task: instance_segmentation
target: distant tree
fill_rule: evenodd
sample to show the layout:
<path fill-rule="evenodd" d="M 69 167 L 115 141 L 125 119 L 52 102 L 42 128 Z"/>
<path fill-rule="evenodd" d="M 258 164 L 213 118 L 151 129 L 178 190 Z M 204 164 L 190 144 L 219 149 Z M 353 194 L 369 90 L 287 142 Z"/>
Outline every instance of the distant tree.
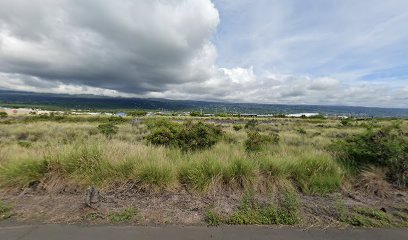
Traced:
<path fill-rule="evenodd" d="M 126 113 L 130 116 L 136 117 L 141 116 L 145 116 L 147 115 L 147 111 L 141 110 L 132 110 L 134 111 L 130 111 Z"/>
<path fill-rule="evenodd" d="M 197 117 L 201 117 L 204 115 L 199 112 L 195 111 L 194 111 L 190 113 L 190 116 Z"/>

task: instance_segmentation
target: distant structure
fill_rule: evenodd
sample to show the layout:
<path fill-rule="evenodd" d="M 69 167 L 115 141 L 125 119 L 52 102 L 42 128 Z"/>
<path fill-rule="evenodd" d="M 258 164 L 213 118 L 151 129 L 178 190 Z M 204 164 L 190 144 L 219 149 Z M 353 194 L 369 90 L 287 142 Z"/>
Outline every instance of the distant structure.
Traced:
<path fill-rule="evenodd" d="M 298 113 L 294 114 L 290 114 L 286 115 L 288 117 L 312 117 L 317 116 L 320 114 L 318 113 Z"/>
<path fill-rule="evenodd" d="M 116 116 L 121 117 L 125 117 L 128 115 L 124 112 L 120 112 L 116 114 Z"/>

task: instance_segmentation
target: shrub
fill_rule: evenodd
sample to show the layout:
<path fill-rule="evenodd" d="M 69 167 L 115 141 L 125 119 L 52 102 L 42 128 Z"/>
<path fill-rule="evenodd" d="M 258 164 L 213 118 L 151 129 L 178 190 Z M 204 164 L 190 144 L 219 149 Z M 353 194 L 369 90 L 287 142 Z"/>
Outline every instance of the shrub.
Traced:
<path fill-rule="evenodd" d="M 244 127 L 242 125 L 236 124 L 234 126 L 233 124 L 233 128 L 235 131 L 239 131 Z"/>
<path fill-rule="evenodd" d="M 390 181 L 399 186 L 399 187 L 408 186 L 408 134 L 404 132 L 400 129 L 394 126 L 384 127 L 378 130 L 369 127 L 365 132 L 348 137 L 346 139 L 336 141 L 330 146 L 331 150 L 337 153 L 342 161 L 353 169 L 359 170 L 368 165 L 374 165 L 382 167 L 387 167 L 388 170 L 387 175 Z"/>
<path fill-rule="evenodd" d="M 342 126 L 351 126 L 352 124 L 352 119 L 348 118 L 344 118 L 346 119 L 341 119 L 340 123 L 341 123 Z"/>
<path fill-rule="evenodd" d="M 9 115 L 5 112 L 0 112 L 0 119 L 3 118 L 7 118 L 8 116 Z"/>
<path fill-rule="evenodd" d="M 257 127 L 258 123 L 259 122 L 255 119 L 252 119 L 248 121 L 245 125 L 245 129 L 255 129 Z"/>
<path fill-rule="evenodd" d="M 178 129 L 174 127 L 163 126 L 159 126 L 150 132 L 150 134 L 146 136 L 147 141 L 154 145 L 158 145 L 169 146 L 174 145 L 176 144 Z"/>
<path fill-rule="evenodd" d="M 190 121 L 185 123 L 181 125 L 164 120 L 162 120 L 155 123 L 151 123 L 147 126 L 151 131 L 149 135 L 145 137 L 149 142 L 155 145 L 174 146 L 180 148 L 184 151 L 190 151 L 201 150 L 210 148 L 217 143 L 220 139 L 223 133 L 221 127 L 210 124 L 207 124 L 200 122 L 195 123 Z"/>
<path fill-rule="evenodd" d="M 112 123 L 104 123 L 106 124 L 101 124 L 98 126 L 98 130 L 109 139 L 113 137 L 112 136 L 118 133 L 119 129 L 117 126 Z"/>
<path fill-rule="evenodd" d="M 247 152 L 259 151 L 268 144 L 273 143 L 278 143 L 279 139 L 279 135 L 275 133 L 270 133 L 270 135 L 261 134 L 258 130 L 248 130 L 247 135 L 248 137 L 244 144 L 245 144 L 245 148 Z"/>
<path fill-rule="evenodd" d="M 214 125 L 206 124 L 202 122 L 195 123 L 191 122 L 186 122 L 177 135 L 177 142 L 179 147 L 183 150 L 188 151 L 201 150 L 210 148 L 218 142 L 222 134 L 222 131 L 220 127 Z"/>

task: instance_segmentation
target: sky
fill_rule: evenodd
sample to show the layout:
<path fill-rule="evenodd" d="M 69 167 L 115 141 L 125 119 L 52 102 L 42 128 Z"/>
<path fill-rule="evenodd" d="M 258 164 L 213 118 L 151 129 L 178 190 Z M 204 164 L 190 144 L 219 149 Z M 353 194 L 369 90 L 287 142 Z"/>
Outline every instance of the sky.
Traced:
<path fill-rule="evenodd" d="M 284 104 L 352 105 L 357 106 L 398 107 L 408 108 L 408 1 L 402 0 L 224 0 L 0 0 L 0 89 L 51 93 L 90 94 L 110 96 L 157 98 Z"/>

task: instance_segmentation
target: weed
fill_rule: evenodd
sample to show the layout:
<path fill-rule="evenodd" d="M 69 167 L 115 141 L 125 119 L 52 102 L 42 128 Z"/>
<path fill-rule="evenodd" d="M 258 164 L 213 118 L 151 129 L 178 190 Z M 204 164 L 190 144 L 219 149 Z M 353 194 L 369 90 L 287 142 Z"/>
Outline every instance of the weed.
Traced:
<path fill-rule="evenodd" d="M 133 220 L 137 212 L 135 208 L 131 207 L 129 207 L 119 212 L 113 213 L 112 212 L 109 216 L 110 221 L 113 223 L 124 223 L 129 222 Z"/>
<path fill-rule="evenodd" d="M 12 209 L 11 205 L 7 204 L 0 200 L 0 221 L 6 219 L 10 218 L 12 215 Z"/>
<path fill-rule="evenodd" d="M 300 219 L 299 214 L 299 207 L 300 209 L 299 201 L 296 195 L 292 193 L 285 193 L 281 199 L 279 206 L 268 205 L 266 206 L 262 206 L 256 202 L 252 198 L 244 197 L 244 198 L 238 211 L 234 212 L 227 221 L 228 224 L 239 225 L 256 224 L 269 225 L 274 224 L 293 225 L 298 223 Z"/>
<path fill-rule="evenodd" d="M 211 207 L 206 211 L 205 220 L 207 222 L 208 226 L 217 226 L 221 225 L 224 221 L 222 215 L 215 211 L 214 208 Z"/>

